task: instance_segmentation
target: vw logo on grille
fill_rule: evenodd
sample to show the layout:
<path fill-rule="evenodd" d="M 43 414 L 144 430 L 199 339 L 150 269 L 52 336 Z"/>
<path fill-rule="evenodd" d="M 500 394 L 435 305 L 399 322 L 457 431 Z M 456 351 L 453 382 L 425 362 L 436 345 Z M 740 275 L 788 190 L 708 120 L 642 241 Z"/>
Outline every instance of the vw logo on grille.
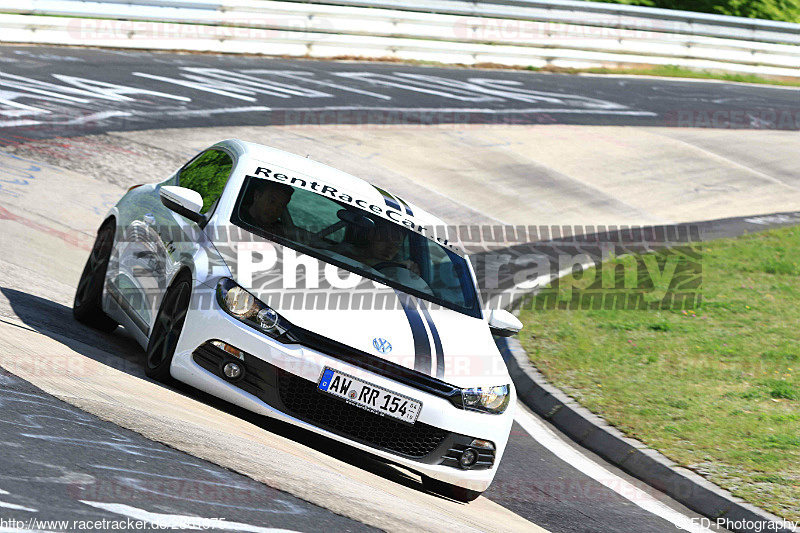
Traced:
<path fill-rule="evenodd" d="M 384 354 L 391 352 L 392 346 L 388 341 L 382 338 L 374 338 L 373 341 L 373 346 L 379 353 Z"/>

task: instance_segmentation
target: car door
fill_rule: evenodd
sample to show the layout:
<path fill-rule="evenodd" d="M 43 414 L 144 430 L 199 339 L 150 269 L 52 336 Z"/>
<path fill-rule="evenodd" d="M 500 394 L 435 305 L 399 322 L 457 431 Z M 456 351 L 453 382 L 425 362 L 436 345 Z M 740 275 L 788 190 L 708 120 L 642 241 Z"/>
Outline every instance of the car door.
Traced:
<path fill-rule="evenodd" d="M 233 157 L 223 149 L 211 148 L 199 154 L 178 171 L 176 175 L 156 186 L 155 192 L 140 212 L 140 216 L 131 223 L 137 228 L 133 235 L 138 241 L 132 248 L 130 271 L 134 277 L 133 284 L 140 289 L 143 300 L 142 320 L 151 326 L 168 285 L 176 270 L 191 262 L 197 250 L 198 226 L 203 227 L 211 215 L 222 193 L 233 168 Z M 200 194 L 204 202 L 201 212 L 206 218 L 198 224 L 172 211 L 160 202 L 159 192 L 162 185 L 176 185 L 194 190 Z"/>
<path fill-rule="evenodd" d="M 118 257 L 109 264 L 113 267 L 109 289 L 113 296 L 121 305 L 123 310 L 144 335 L 148 335 L 152 318 L 151 305 L 154 291 L 162 290 L 165 284 L 166 276 L 163 260 L 164 252 L 157 247 L 161 242 L 157 230 L 158 224 L 166 224 L 166 219 L 160 211 L 162 207 L 158 195 L 158 189 L 160 185 L 135 188 L 129 191 L 124 200 L 118 204 L 119 213 L 118 228 Z M 163 184 L 174 184 L 174 175 Z"/>

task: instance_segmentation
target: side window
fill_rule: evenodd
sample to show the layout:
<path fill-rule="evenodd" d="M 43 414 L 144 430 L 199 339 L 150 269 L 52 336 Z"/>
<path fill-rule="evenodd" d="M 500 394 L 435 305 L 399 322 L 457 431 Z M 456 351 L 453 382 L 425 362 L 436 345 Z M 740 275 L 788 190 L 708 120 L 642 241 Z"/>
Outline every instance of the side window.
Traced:
<path fill-rule="evenodd" d="M 206 213 L 221 195 L 232 169 L 233 161 L 228 154 L 220 150 L 208 150 L 189 163 L 179 174 L 179 186 L 194 190 L 199 193 L 203 199 L 203 206 L 200 213 Z"/>

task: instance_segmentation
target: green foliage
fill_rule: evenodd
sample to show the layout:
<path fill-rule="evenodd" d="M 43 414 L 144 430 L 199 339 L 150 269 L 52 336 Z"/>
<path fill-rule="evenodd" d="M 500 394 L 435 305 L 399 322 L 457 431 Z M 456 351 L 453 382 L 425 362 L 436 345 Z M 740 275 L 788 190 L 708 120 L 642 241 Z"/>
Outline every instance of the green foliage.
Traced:
<path fill-rule="evenodd" d="M 788 449 L 800 447 L 800 437 L 794 435 L 778 434 L 776 435 L 769 435 L 760 437 L 756 440 L 761 442 L 764 448 L 781 449 Z"/>
<path fill-rule="evenodd" d="M 180 174 L 180 186 L 194 190 L 202 196 L 204 202 L 200 213 L 206 213 L 211 206 L 221 195 L 231 171 L 233 163 L 231 158 L 227 153 L 217 150 L 209 150 L 202 154 L 188 165 Z"/>
<path fill-rule="evenodd" d="M 766 474 L 764 475 L 760 475 L 754 476 L 753 480 L 756 482 L 772 483 L 784 485 L 792 485 L 792 480 L 787 479 L 782 476 L 775 474 Z"/>
<path fill-rule="evenodd" d="M 800 0 L 598 0 L 603 2 L 642 6 L 707 13 L 792 22 L 800 22 Z"/>
<path fill-rule="evenodd" d="M 800 392 L 790 383 L 784 380 L 773 380 L 766 381 L 765 385 L 770 389 L 770 396 L 774 398 L 793 400 L 797 400 L 800 399 Z"/>

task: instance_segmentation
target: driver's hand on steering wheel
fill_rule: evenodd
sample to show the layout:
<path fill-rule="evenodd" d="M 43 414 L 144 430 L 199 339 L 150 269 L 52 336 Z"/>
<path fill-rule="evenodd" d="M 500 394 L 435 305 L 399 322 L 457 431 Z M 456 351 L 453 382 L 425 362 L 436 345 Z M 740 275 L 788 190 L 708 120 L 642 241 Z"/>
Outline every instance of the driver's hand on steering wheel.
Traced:
<path fill-rule="evenodd" d="M 398 263 L 402 265 L 407 269 L 419 276 L 420 274 L 420 270 L 418 265 L 415 261 L 411 260 L 405 260 L 403 261 L 398 261 Z"/>

